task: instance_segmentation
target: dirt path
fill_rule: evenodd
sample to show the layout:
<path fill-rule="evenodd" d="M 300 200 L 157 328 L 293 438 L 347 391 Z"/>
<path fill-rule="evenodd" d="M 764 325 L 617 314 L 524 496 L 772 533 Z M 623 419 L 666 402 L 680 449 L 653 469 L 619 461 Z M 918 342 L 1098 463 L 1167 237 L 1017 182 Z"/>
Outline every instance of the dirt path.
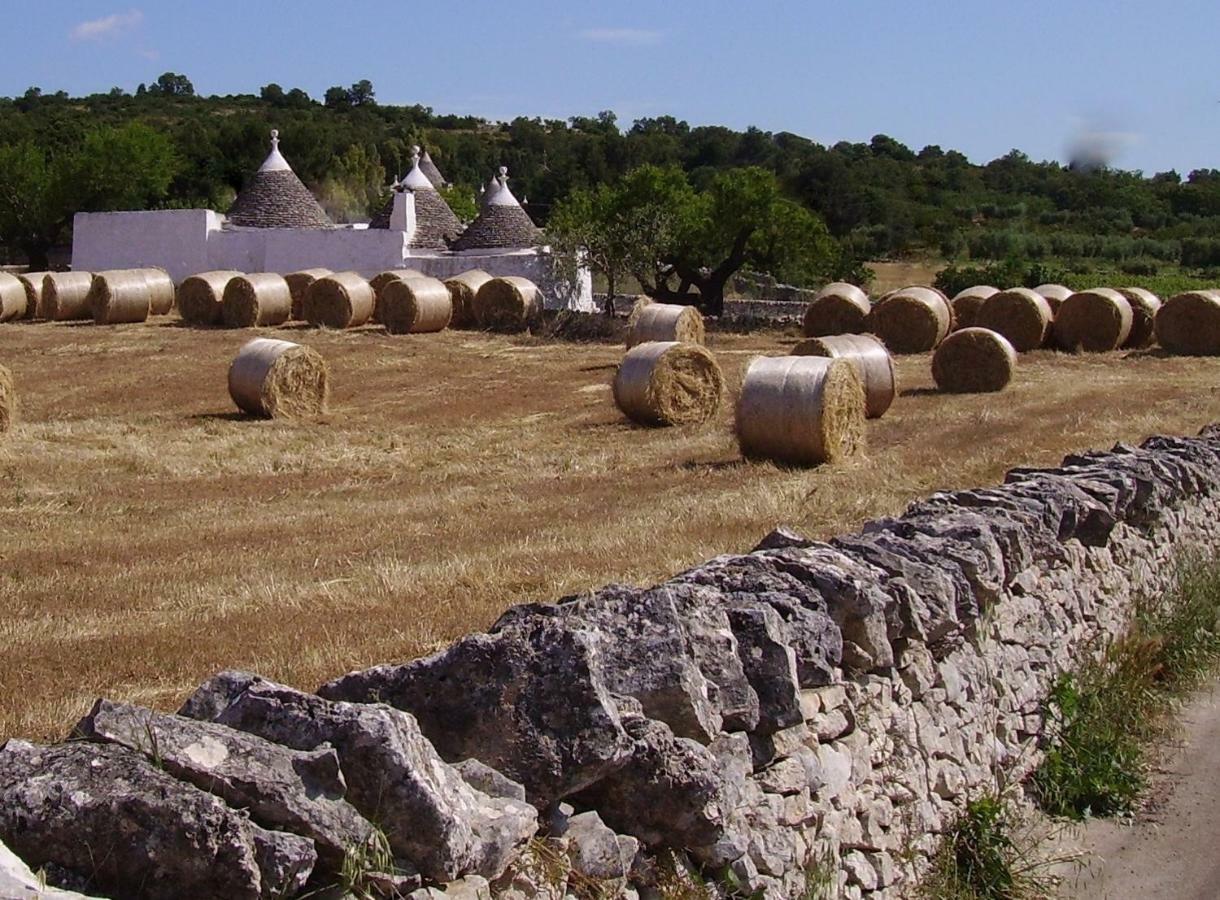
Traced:
<path fill-rule="evenodd" d="M 1085 850 L 1090 866 L 1064 885 L 1063 896 L 1085 900 L 1212 900 L 1220 896 L 1220 854 L 1215 853 L 1220 835 L 1220 693 L 1214 688 L 1197 697 L 1181 710 L 1179 747 L 1167 749 L 1161 771 L 1151 779 L 1149 808 L 1139 814 L 1133 824 L 1121 825 L 1100 819 L 1089 823 L 1064 842 Z"/>

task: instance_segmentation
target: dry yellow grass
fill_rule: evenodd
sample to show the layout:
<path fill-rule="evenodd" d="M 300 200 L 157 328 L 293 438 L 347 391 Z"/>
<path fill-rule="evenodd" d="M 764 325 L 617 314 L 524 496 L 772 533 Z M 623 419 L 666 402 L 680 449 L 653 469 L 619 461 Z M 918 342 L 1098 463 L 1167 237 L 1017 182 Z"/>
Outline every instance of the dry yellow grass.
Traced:
<path fill-rule="evenodd" d="M 1220 418 L 1220 360 L 1115 354 L 1072 356 L 1042 351 L 1028 354 L 1002 404 L 987 396 L 944 396 L 934 393 L 927 354 L 897 360 L 903 392 L 886 418 L 868 423 L 868 453 L 844 466 L 799 471 L 741 462 L 732 432 L 730 402 L 708 428 L 655 430 L 633 426 L 614 408 L 609 386 L 622 348 L 450 332 L 405 341 L 369 327 L 344 333 L 290 328 L 258 332 L 306 343 L 326 356 L 332 371 L 332 411 L 319 423 L 256 421 L 237 415 L 227 394 L 225 370 L 251 332 L 202 331 L 157 324 L 92 328 L 46 323 L 5 328 L 0 353 L 23 389 L 23 420 L 0 447 L 0 736 L 59 737 L 98 694 L 171 708 L 198 682 L 222 667 L 250 668 L 306 689 L 349 669 L 429 653 L 471 629 L 486 627 L 511 603 L 549 599 L 613 581 L 651 583 L 722 551 L 744 551 L 779 522 L 825 537 L 902 507 L 933 490 L 997 482 L 1012 464 L 1055 464 L 1064 453 L 1165 432 L 1187 433 Z M 788 353 L 796 332 L 708 337 L 735 393 L 746 360 L 757 352 Z"/>

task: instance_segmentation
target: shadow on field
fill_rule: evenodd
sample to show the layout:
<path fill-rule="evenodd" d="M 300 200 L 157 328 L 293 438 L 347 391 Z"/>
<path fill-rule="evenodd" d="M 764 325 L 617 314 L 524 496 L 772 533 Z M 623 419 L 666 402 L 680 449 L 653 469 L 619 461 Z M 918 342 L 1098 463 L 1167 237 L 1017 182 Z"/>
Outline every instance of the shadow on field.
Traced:
<path fill-rule="evenodd" d="M 905 397 L 937 396 L 943 394 L 938 388 L 932 387 L 917 387 L 919 388 L 900 389 L 898 396 Z"/>
<path fill-rule="evenodd" d="M 201 413 L 188 416 L 188 419 L 194 421 L 260 421 L 260 418 L 240 411 L 231 411 L 227 412 Z"/>

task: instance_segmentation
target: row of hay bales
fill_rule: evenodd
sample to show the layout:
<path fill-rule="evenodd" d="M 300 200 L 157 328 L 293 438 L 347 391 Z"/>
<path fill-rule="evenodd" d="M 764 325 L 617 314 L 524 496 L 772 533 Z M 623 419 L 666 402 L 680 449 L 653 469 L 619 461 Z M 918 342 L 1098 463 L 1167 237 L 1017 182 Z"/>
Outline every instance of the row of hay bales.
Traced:
<path fill-rule="evenodd" d="M 145 321 L 151 316 L 168 315 L 174 308 L 176 291 L 173 281 L 165 271 L 157 268 L 143 268 L 86 272 L 33 272 L 15 276 L 0 272 L 0 322 L 43 319 L 54 321 L 92 320 L 99 324 L 116 324 Z"/>
<path fill-rule="evenodd" d="M 313 326 L 340 329 L 356 328 L 371 322 L 382 324 L 392 334 L 437 332 L 449 327 L 476 327 L 509 332 L 523 330 L 539 318 L 542 308 L 540 291 L 530 280 L 512 276 L 495 278 L 480 270 L 472 270 L 442 281 L 410 269 L 385 271 L 368 280 L 356 273 L 311 269 L 285 275 L 228 271 L 205 272 L 185 279 L 179 289 L 178 304 L 184 322 L 200 326 L 221 325 L 232 328 L 281 325 L 290 321 L 303 321 Z"/>
<path fill-rule="evenodd" d="M 1163 303 L 1153 292 L 1140 288 L 1099 288 L 1075 292 L 1063 285 L 1045 284 L 1032 289 L 1020 287 L 1003 290 L 984 284 L 967 288 L 951 299 L 932 287 L 914 286 L 898 289 L 872 302 L 863 290 L 851 284 L 836 283 L 825 286 L 810 304 L 803 319 L 803 333 L 809 338 L 858 333 L 875 333 L 896 354 L 934 351 L 952 332 L 979 326 L 1004 336 L 1018 353 L 1049 346 L 1072 352 L 1105 352 L 1117 349 L 1145 349 L 1156 340 L 1169 352 L 1197 355 L 1220 355 L 1220 309 L 1216 307 L 1217 291 L 1190 291 Z"/>

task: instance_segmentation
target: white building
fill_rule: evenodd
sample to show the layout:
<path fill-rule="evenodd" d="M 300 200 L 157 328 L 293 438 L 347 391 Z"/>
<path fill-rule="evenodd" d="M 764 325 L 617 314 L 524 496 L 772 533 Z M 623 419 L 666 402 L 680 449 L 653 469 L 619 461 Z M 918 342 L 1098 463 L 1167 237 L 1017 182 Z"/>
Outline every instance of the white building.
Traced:
<path fill-rule="evenodd" d="M 433 185 L 444 180 L 430 159 L 416 147 L 411 171 L 394 189 L 391 201 L 368 226 L 334 226 L 279 151 L 278 132 L 272 131 L 272 149 L 259 170 L 238 196 L 227 216 L 205 209 L 75 214 L 71 268 L 85 271 L 153 266 L 164 268 L 177 283 L 196 273 L 214 270 L 285 273 L 316 267 L 358 272 L 366 277 L 391 269 L 412 268 L 442 279 L 477 268 L 496 276 L 517 274 L 539 284 L 547 308 L 594 311 L 591 277 L 583 268 L 574 279 L 565 275 L 548 248 L 539 245 L 540 233 L 507 185 L 507 169 L 501 168 L 495 190 L 484 197 L 483 212 L 465 228 Z"/>

